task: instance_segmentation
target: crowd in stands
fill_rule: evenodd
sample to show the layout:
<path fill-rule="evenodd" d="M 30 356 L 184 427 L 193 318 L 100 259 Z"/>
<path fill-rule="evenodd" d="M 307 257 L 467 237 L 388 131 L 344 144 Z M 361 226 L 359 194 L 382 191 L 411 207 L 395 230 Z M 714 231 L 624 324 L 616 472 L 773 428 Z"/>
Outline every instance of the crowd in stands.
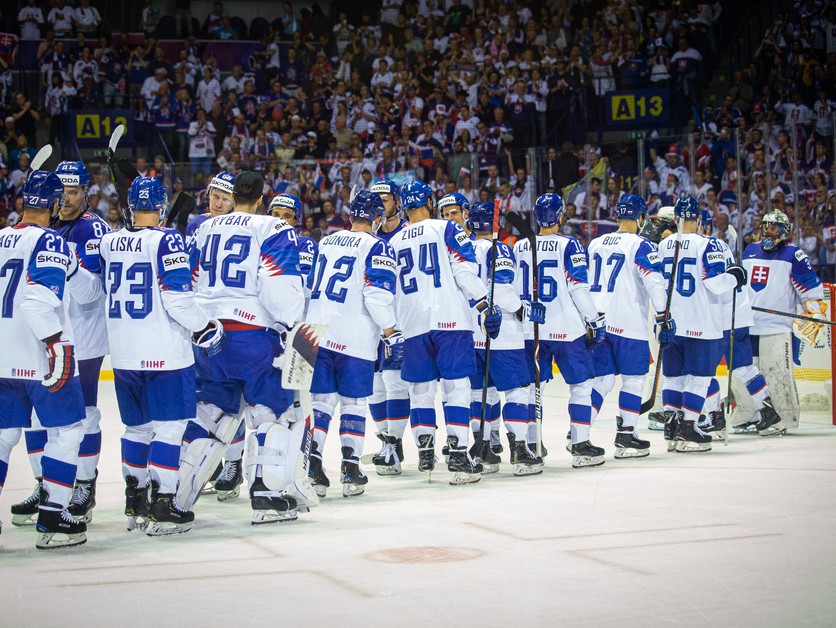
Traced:
<path fill-rule="evenodd" d="M 60 143 L 63 156 L 73 156 L 66 111 L 81 108 L 132 108 L 136 137 L 152 172 L 163 173 L 172 161 L 187 188 L 200 189 L 217 170 L 259 170 L 268 182 L 267 194 L 289 190 L 304 199 L 309 229 L 316 225 L 328 232 L 342 227 L 351 187 L 368 187 L 377 179 L 419 178 L 432 184 L 439 195 L 458 190 L 472 201 L 501 197 L 505 208 L 526 211 L 535 197 L 550 188 L 561 192 L 602 159 L 606 173 L 578 188 L 569 199 L 578 218 L 609 219 L 618 197 L 643 178 L 653 210 L 695 187 L 699 199 L 717 214 L 718 234 L 726 237 L 723 215 L 728 215 L 745 241 L 756 237 L 758 217 L 768 206 L 785 207 L 818 238 L 824 264 L 836 261 L 833 244 L 822 229 L 833 225 L 832 108 L 836 6 L 807 0 L 771 25 L 752 65 L 738 73 L 727 98 L 717 110 L 704 110 L 695 136 L 697 170 L 692 173 L 685 143 L 649 142 L 648 169 L 639 174 L 635 143 L 583 150 L 588 132 L 602 123 L 600 105 L 605 92 L 653 87 L 668 90 L 676 122 L 690 118 L 736 16 L 727 3 L 677 0 L 549 2 L 490 0 L 388 0 L 343 2 L 301 8 L 285 1 L 279 18 L 270 23 L 258 17 L 248 25 L 234 13 L 237 5 L 216 2 L 208 16 L 162 15 L 160 0 L 145 0 L 132 30 L 147 35 L 135 47 L 101 29 L 101 16 L 84 0 L 73 7 L 61 0 L 27 0 L 17 16 L 21 39 L 42 39 L 38 48 L 41 80 L 37 96 L 4 90 L 0 114 L 6 121 L 0 151 L 0 197 L 19 187 L 23 155 L 33 153 L 35 125 L 49 124 L 49 141 Z M 206 44 L 214 41 L 253 40 L 248 55 L 229 67 L 222 65 Z M 788 121 L 797 120 L 799 155 L 791 155 Z M 787 187 L 795 166 L 802 169 L 797 200 Z M 734 132 L 741 129 L 742 170 L 736 170 Z M 545 147 L 537 164 L 526 156 L 531 146 Z M 98 207 L 108 217 L 108 196 L 101 196 Z M 737 200 L 737 177 L 742 180 L 743 200 Z M 180 38 L 181 47 L 165 41 Z"/>

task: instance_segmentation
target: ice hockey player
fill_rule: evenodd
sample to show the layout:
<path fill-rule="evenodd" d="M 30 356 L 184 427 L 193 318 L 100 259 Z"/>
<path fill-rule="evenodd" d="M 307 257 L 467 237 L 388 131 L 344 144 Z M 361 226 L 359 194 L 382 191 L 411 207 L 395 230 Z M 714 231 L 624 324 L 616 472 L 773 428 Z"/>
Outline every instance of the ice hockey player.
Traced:
<path fill-rule="evenodd" d="M 369 400 L 369 411 L 382 444 L 379 452 L 371 458 L 378 475 L 387 476 L 400 475 L 403 458 L 402 440 L 410 416 L 409 385 L 401 378 L 402 352 L 387 352 L 385 344 L 381 341 L 378 348 L 378 367 L 375 373 L 373 393 Z M 387 242 L 409 224 L 402 218 L 400 204 L 400 189 L 393 180 L 383 180 L 374 183 L 369 190 L 380 197 L 384 206 L 384 217 L 376 233 L 377 237 Z"/>
<path fill-rule="evenodd" d="M 329 326 L 318 349 L 311 389 L 315 422 L 309 474 L 319 496 L 323 498 L 330 483 L 324 473 L 322 458 L 327 432 L 338 403 L 340 407 L 341 479 L 343 497 L 362 495 L 368 480 L 359 465 L 364 440 L 367 398 L 372 395 L 375 365 L 381 333 L 388 352 L 403 353 L 403 335 L 395 330 L 395 313 L 394 304 L 396 263 L 391 246 L 373 235 L 384 215 L 384 204 L 377 194 L 362 189 L 349 203 L 350 231 L 338 231 L 321 240 L 309 281 L 311 296 L 307 322 Z"/>
<path fill-rule="evenodd" d="M 457 223 L 465 232 L 470 238 L 472 234 L 469 224 L 469 217 L 470 203 L 466 197 L 458 193 L 451 193 L 442 197 L 438 203 L 438 208 L 441 213 L 442 218 Z"/>
<path fill-rule="evenodd" d="M 703 452 L 711 450 L 712 437 L 698 427 L 697 423 L 702 412 L 709 385 L 723 352 L 723 330 L 722 307 L 725 302 L 724 295 L 746 284 L 745 269 L 736 265 L 728 265 L 719 240 L 698 234 L 699 203 L 691 196 L 680 199 L 675 206 L 675 216 L 683 226 L 679 245 L 675 235 L 670 235 L 661 242 L 659 247 L 666 275 L 670 279 L 673 273 L 674 288 L 671 303 L 671 314 L 677 323 L 675 340 L 664 350 L 662 365 L 664 377 L 663 398 L 666 420 L 664 435 L 669 451 L 688 452 Z M 674 269 L 673 262 L 676 255 L 678 260 Z"/>
<path fill-rule="evenodd" d="M 271 201 L 269 208 L 271 215 L 281 219 L 295 229 L 299 226 L 302 219 L 303 206 L 301 200 L 293 194 L 282 193 L 275 196 Z M 307 279 L 310 273 L 317 250 L 317 243 L 310 237 L 296 235 L 299 243 L 300 269 L 303 282 L 307 286 Z"/>
<path fill-rule="evenodd" d="M 487 285 L 490 281 L 491 269 L 495 262 L 494 283 L 494 303 L 500 308 L 503 320 L 499 334 L 491 343 L 488 379 L 488 401 L 495 399 L 499 405 L 499 392 L 503 393 L 505 400 L 502 413 L 506 428 L 513 443 L 511 457 L 513 474 L 517 476 L 540 474 L 543 467 L 543 459 L 534 453 L 527 442 L 532 419 L 528 407 L 531 386 L 525 352 L 523 322 L 543 323 L 546 309 L 542 303 L 521 300 L 514 286 L 516 263 L 512 249 L 504 242 L 497 242 L 495 261 L 492 252 L 493 203 L 479 201 L 469 209 L 468 225 L 475 238 L 473 245 L 480 277 Z M 486 338 L 478 325 L 474 325 L 474 345 L 476 349 L 477 370 L 471 377 L 471 421 L 476 440 L 472 455 L 482 462 L 484 474 L 498 471 L 499 457 L 491 448 L 491 438 L 484 438 L 477 428 L 480 422 L 486 358 Z M 486 436 L 493 432 L 490 423 L 490 402 L 486 407 Z"/>
<path fill-rule="evenodd" d="M 781 418 L 774 408 L 765 379 L 753 362 L 750 328 L 753 323 L 753 314 L 750 301 L 750 289 L 746 286 L 739 287 L 733 302 L 731 294 L 727 294 L 722 309 L 724 332 L 724 355 L 726 364 L 732 367 L 732 387 L 738 407 L 751 405 L 760 410 L 761 421 L 755 424 L 767 435 L 771 434 L 770 428 L 780 422 Z M 726 427 L 726 421 L 721 405 L 719 384 L 712 378 L 699 427 L 705 432 L 722 436 Z M 708 210 L 701 210 L 699 229 L 703 235 L 709 236 L 713 230 L 713 220 Z M 725 242 L 719 241 L 725 255 L 727 266 L 735 263 L 734 254 Z M 734 342 L 732 348 L 731 335 L 732 318 L 734 318 Z M 733 348 L 733 360 L 730 352 Z"/>
<path fill-rule="evenodd" d="M 42 479 L 39 486 L 36 548 L 49 549 L 79 545 L 86 542 L 86 524 L 72 517 L 68 510 L 76 474 L 79 446 L 83 438 L 84 401 L 68 322 L 63 303 L 72 287 L 76 274 L 85 272 L 63 238 L 47 228 L 52 214 L 62 206 L 64 190 L 60 179 L 53 173 L 35 170 L 23 185 L 23 215 L 19 225 L 0 230 L 0 287 L 4 295 L 0 320 L 0 336 L 3 340 L 0 362 L 3 376 L 0 380 L 0 492 L 6 478 L 10 452 L 20 437 L 21 428 L 30 428 L 33 408 L 47 434 L 41 459 Z"/>
<path fill-rule="evenodd" d="M 572 464 L 575 468 L 600 465 L 604 463 L 605 450 L 590 443 L 589 436 L 592 410 L 591 399 L 594 370 L 591 349 L 603 342 L 606 334 L 606 320 L 604 314 L 598 312 L 589 290 L 587 254 L 578 240 L 560 233 L 560 229 L 566 218 L 563 201 L 558 194 L 548 193 L 539 197 L 535 203 L 534 214 L 540 229 L 537 241 L 539 301 L 546 306 L 545 323 L 540 326 L 540 363 L 541 381 L 549 381 L 552 377 L 551 362 L 556 362 L 563 378 L 570 390 L 568 409 L 570 425 Z M 514 247 L 518 270 L 518 287 L 522 299 L 530 301 L 532 288 L 532 258 L 529 240 L 519 240 Z M 534 341 L 527 341 L 530 373 L 534 376 Z"/>
<path fill-rule="evenodd" d="M 100 289 L 98 298 L 89 303 L 82 304 L 70 293 L 66 301 L 73 337 L 80 379 L 85 402 L 84 437 L 80 446 L 76 483 L 69 509 L 72 516 L 87 523 L 91 522 L 95 499 L 97 468 L 101 447 L 100 411 L 97 405 L 99 375 L 104 356 L 109 352 L 104 316 L 104 297 Z M 83 162 L 65 161 L 58 165 L 56 173 L 64 186 L 63 203 L 51 220 L 50 227 L 63 237 L 74 254 L 78 256 L 82 267 L 100 277 L 98 251 L 100 238 L 111 229 L 102 219 L 87 210 L 87 192 L 90 176 Z M 31 465 L 37 479 L 41 477 L 40 462 L 47 436 L 45 429 L 35 429 L 24 432 Z M 29 498 L 12 506 L 13 522 L 17 525 L 32 524 L 37 513 L 39 485 Z"/>
<path fill-rule="evenodd" d="M 195 351 L 198 392 L 198 418 L 208 434 L 189 443 L 181 465 L 181 505 L 191 505 L 216 466 L 244 416 L 251 431 L 247 439 L 247 471 L 254 525 L 297 519 L 297 510 L 304 511 L 319 502 L 307 478 L 306 456 L 310 427 L 294 403 L 293 395 L 282 387 L 280 371 L 272 365 L 275 358 L 283 352 L 277 326 L 289 328 L 302 318 L 305 302 L 299 267 L 298 243 L 294 229 L 282 220 L 256 214 L 262 203 L 263 179 L 256 172 L 246 171 L 237 174 L 233 190 L 234 212 L 208 219 L 197 232 L 191 255 L 197 300 L 210 317 L 221 320 L 225 336 L 219 352 Z"/>
<path fill-rule="evenodd" d="M 501 318 L 499 307 L 489 309 L 486 285 L 479 279 L 472 242 L 456 223 L 432 218 L 435 210 L 431 188 L 421 180 L 405 183 L 401 190 L 401 201 L 410 223 L 391 240 L 398 263 L 398 317 L 405 339 L 405 354 L 401 372 L 404 380 L 410 383 L 411 423 L 419 451 L 419 470 L 431 474 L 435 464 L 434 446 L 436 428 L 435 395 L 439 379 L 446 401 L 444 409 L 449 456 L 448 469 L 452 474 L 450 484 L 477 483 L 481 478 L 482 466 L 473 461 L 467 449 L 470 415 L 470 377 L 476 370 L 469 299 L 481 315 L 481 325 L 494 337 L 500 332 Z"/>
<path fill-rule="evenodd" d="M 187 248 L 190 248 L 194 239 L 194 235 L 199 227 L 209 218 L 227 214 L 233 211 L 233 204 L 232 193 L 236 174 L 222 171 L 213 177 L 206 189 L 208 211 L 200 214 L 188 222 L 186 233 Z"/>
<path fill-rule="evenodd" d="M 826 320 L 826 305 L 821 281 L 812 268 L 808 256 L 798 247 L 787 242 L 792 232 L 792 224 L 781 210 L 772 210 L 763 217 L 760 229 L 761 239 L 746 246 L 741 263 L 748 272 L 752 305 L 783 312 L 795 313 L 798 306 L 803 306 L 803 315 L 822 320 Z M 781 420 L 777 422 L 762 411 L 760 421 L 755 427 L 761 435 L 783 434 L 788 428 L 798 427 L 800 407 L 791 364 L 781 356 L 790 355 L 792 350 L 792 319 L 755 311 L 751 329 L 752 351 L 769 387 L 772 402 Z M 732 426 L 743 431 L 756 420 L 752 408 L 745 405 L 736 410 L 732 418 Z M 813 344 L 822 327 L 811 322 L 801 333 Z"/>
<path fill-rule="evenodd" d="M 650 362 L 650 351 L 648 339 L 648 304 L 654 308 L 660 344 L 664 347 L 673 341 L 676 327 L 673 318 L 665 315 L 667 285 L 656 246 L 638 234 L 646 219 L 647 207 L 640 195 L 627 194 L 617 202 L 616 211 L 619 226 L 617 231 L 593 239 L 588 246 L 592 283 L 590 289 L 598 311 L 607 313 L 607 333 L 604 342 L 593 350 L 595 377 L 592 393 L 592 412 L 594 421 L 606 396 L 615 387 L 615 376 L 620 373 L 622 384 L 618 399 L 619 414 L 616 418 L 618 432 L 615 439 L 615 458 L 643 457 L 649 455 L 650 442 L 637 437 L 635 432 L 641 406 L 643 389 Z"/>
<path fill-rule="evenodd" d="M 189 260 L 181 234 L 173 229 L 157 228 L 167 209 L 167 193 L 156 178 L 138 177 L 132 183 L 127 194 L 130 226 L 106 235 L 101 241 L 100 254 L 108 300 L 107 323 L 117 400 L 125 430 L 122 440 L 122 460 L 126 489 L 125 513 L 128 518 L 128 530 L 144 526 L 149 537 L 187 532 L 193 526 L 194 514 L 180 506 L 176 497 L 181 446 L 187 422 L 196 418 L 196 394 L 192 341 L 210 350 L 220 346 L 222 330 L 218 321 L 212 321 L 195 300 L 191 282 Z"/>

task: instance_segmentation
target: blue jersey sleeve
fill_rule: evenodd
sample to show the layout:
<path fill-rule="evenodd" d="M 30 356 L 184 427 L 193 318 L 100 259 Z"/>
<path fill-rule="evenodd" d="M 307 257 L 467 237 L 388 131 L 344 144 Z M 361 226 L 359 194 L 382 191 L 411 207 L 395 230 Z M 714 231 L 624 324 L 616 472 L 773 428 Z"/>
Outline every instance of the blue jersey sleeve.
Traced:
<path fill-rule="evenodd" d="M 472 242 L 461 227 L 456 222 L 448 221 L 445 230 L 444 239 L 451 259 L 461 263 L 465 262 L 476 263 L 476 257 Z"/>
<path fill-rule="evenodd" d="M 69 231 L 69 240 L 76 244 L 76 250 L 81 266 L 93 273 L 101 275 L 102 271 L 99 254 L 99 246 L 101 239 L 111 229 L 104 221 L 92 214 L 85 214 L 76 221 Z"/>
<path fill-rule="evenodd" d="M 395 254 L 393 249 L 387 242 L 380 240 L 374 244 L 367 255 L 365 269 L 365 285 L 382 289 L 394 294 L 395 292 L 397 264 L 395 260 Z"/>
<path fill-rule="evenodd" d="M 703 278 L 705 280 L 722 274 L 726 272 L 726 264 L 725 257 L 722 246 L 718 240 L 712 237 L 708 239 L 702 258 L 704 271 Z"/>
<path fill-rule="evenodd" d="M 571 284 L 584 284 L 588 283 L 588 261 L 587 254 L 580 242 L 575 238 L 568 238 L 567 244 L 564 250 L 564 266 L 567 282 Z"/>
<path fill-rule="evenodd" d="M 35 284 L 43 286 L 55 294 L 59 300 L 63 300 L 67 272 L 69 268 L 71 252 L 65 240 L 59 235 L 50 231 L 45 231 L 38 240 L 32 252 L 27 270 L 27 284 Z"/>
<path fill-rule="evenodd" d="M 647 240 L 643 240 L 640 244 L 636 252 L 635 263 L 638 270 L 641 274 L 646 276 L 652 272 L 663 273 L 662 263 L 656 247 L 653 243 Z"/>
<path fill-rule="evenodd" d="M 791 262 L 791 281 L 796 291 L 799 295 L 804 294 L 821 285 L 821 281 L 811 266 L 809 258 L 801 249 L 797 249 L 794 253 Z"/>
<path fill-rule="evenodd" d="M 183 292 L 192 292 L 190 260 L 185 248 L 185 243 L 181 234 L 174 229 L 162 229 L 164 234 L 159 243 L 157 254 L 158 270 L 158 281 L 162 291 Z"/>
<path fill-rule="evenodd" d="M 513 284 L 515 273 L 515 257 L 511 248 L 503 242 L 497 242 L 496 255 L 496 264 L 494 280 L 496 284 Z M 490 277 L 490 267 L 493 259 L 491 250 L 489 250 L 486 258 L 488 280 Z"/>
<path fill-rule="evenodd" d="M 265 270 L 268 276 L 280 276 L 284 275 L 301 277 L 300 266 L 299 243 L 294 230 L 289 228 L 285 228 L 266 239 L 261 248 L 261 268 Z"/>
<path fill-rule="evenodd" d="M 312 239 L 307 237 L 300 237 L 299 242 L 300 272 L 304 281 L 307 282 L 309 276 L 313 267 L 313 261 L 318 249 L 316 242 Z"/>

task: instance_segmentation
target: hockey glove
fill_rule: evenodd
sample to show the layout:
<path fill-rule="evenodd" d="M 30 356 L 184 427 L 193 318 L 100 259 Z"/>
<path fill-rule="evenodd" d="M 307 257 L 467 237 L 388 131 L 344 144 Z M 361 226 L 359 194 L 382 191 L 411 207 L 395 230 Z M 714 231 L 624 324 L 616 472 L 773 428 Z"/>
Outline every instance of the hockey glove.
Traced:
<path fill-rule="evenodd" d="M 736 280 L 737 284 L 735 289 L 739 289 L 747 283 L 747 273 L 745 269 L 741 266 L 734 264 L 732 264 L 727 267 L 726 273 L 732 275 Z"/>
<path fill-rule="evenodd" d="M 493 339 L 499 335 L 502 317 L 499 307 L 495 305 L 491 308 L 486 300 L 483 299 L 476 304 L 476 308 L 479 313 L 479 323 L 483 333 Z"/>
<path fill-rule="evenodd" d="M 520 309 L 516 313 L 517 319 L 523 322 L 530 321 L 537 324 L 545 324 L 546 307 L 541 303 L 522 300 Z"/>
<path fill-rule="evenodd" d="M 604 340 L 606 336 L 606 322 L 604 314 L 599 314 L 598 318 L 590 320 L 586 322 L 587 331 L 586 346 L 591 349 L 601 344 Z"/>
<path fill-rule="evenodd" d="M 824 325 L 808 321 L 799 321 L 794 322 L 799 333 L 805 340 L 811 344 L 815 344 Z M 805 315 L 820 320 L 826 320 L 827 304 L 824 300 L 809 300 L 804 303 Z"/>
<path fill-rule="evenodd" d="M 67 281 L 71 280 L 76 274 L 80 265 L 78 256 L 74 250 L 70 250 L 69 259 L 69 265 L 66 277 Z"/>
<path fill-rule="evenodd" d="M 193 334 L 193 344 L 198 347 L 204 350 L 207 356 L 210 357 L 217 355 L 221 350 L 223 343 L 223 328 L 220 322 L 215 319 L 211 319 L 208 325 L 203 329 Z"/>
<path fill-rule="evenodd" d="M 48 363 L 48 372 L 41 382 L 50 392 L 56 392 L 63 388 L 68 381 L 75 375 L 76 363 L 73 345 L 60 339 L 60 333 L 45 340 Z"/>
<path fill-rule="evenodd" d="M 665 312 L 657 312 L 655 322 L 657 336 L 659 343 L 662 347 L 666 347 L 672 343 L 675 337 L 676 327 L 675 321 L 669 317 L 665 321 Z"/>
<path fill-rule="evenodd" d="M 401 331 L 395 331 L 392 335 L 383 338 L 384 348 L 384 364 L 390 368 L 399 368 L 403 362 L 405 349 L 405 339 Z"/>

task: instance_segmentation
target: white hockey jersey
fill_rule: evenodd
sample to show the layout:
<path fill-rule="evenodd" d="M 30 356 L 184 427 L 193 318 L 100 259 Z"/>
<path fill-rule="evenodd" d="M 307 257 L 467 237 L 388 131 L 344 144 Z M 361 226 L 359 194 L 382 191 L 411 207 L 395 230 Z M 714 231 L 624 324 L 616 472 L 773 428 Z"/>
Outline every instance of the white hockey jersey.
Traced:
<path fill-rule="evenodd" d="M 676 323 L 676 336 L 709 340 L 722 338 L 724 328 L 722 314 L 725 293 L 729 293 L 736 285 L 735 279 L 726 273 L 726 260 L 722 247 L 717 239 L 694 233 L 681 235 L 681 243 L 675 276 L 671 305 L 671 313 Z M 665 276 L 670 281 L 676 244 L 676 234 L 664 238 L 659 245 Z"/>
<path fill-rule="evenodd" d="M 498 337 L 491 340 L 491 348 L 498 350 L 524 349 L 523 324 L 517 319 L 516 312 L 521 308 L 521 301 L 514 282 L 516 271 L 516 261 L 512 249 L 504 242 L 497 242 L 496 266 L 494 280 L 494 304 L 498 306 L 502 313 L 502 323 Z M 490 278 L 492 241 L 488 239 L 476 239 L 473 243 L 480 280 L 490 287 Z M 474 347 L 481 349 L 486 348 L 486 339 L 478 322 L 478 312 L 473 308 Z"/>
<path fill-rule="evenodd" d="M 751 290 L 752 305 L 784 312 L 796 313 L 798 306 L 809 300 L 820 300 L 824 298 L 823 288 L 820 279 L 812 269 L 808 256 L 799 248 L 790 244 L 785 244 L 770 252 L 764 251 L 760 241 L 748 245 L 744 252 L 742 263 L 747 271 Z M 776 334 L 791 331 L 793 319 L 755 311 L 753 315 L 754 321 L 751 332 L 758 335 Z"/>
<path fill-rule="evenodd" d="M 753 312 L 751 308 L 750 287 L 747 285 L 738 289 L 734 305 L 735 314 L 734 319 L 734 325 L 735 329 L 751 328 L 754 323 L 753 316 Z M 727 330 L 731 329 L 732 321 L 732 292 L 724 294 L 724 303 L 722 307 L 723 329 Z M 725 242 L 718 240 L 723 250 L 727 266 L 735 263 L 735 259 L 731 249 Z"/>
<path fill-rule="evenodd" d="M 397 314 L 400 327 L 407 338 L 438 330 L 457 331 L 472 331 L 473 324 L 469 300 L 478 301 L 486 297 L 487 290 L 483 282 L 479 279 L 472 242 L 457 223 L 439 219 L 427 219 L 404 227 L 390 241 L 396 255 L 398 270 Z"/>
<path fill-rule="evenodd" d="M 538 301 L 546 306 L 545 324 L 540 325 L 540 341 L 573 341 L 586 333 L 586 322 L 599 316 L 589 291 L 587 254 L 577 238 L 556 234 L 536 237 L 538 265 Z M 514 251 L 517 261 L 516 288 L 523 299 L 532 300 L 532 258 L 529 240 L 520 240 L 515 244 Z"/>
<path fill-rule="evenodd" d="M 376 360 L 382 329 L 395 327 L 394 299 L 397 267 L 391 245 L 370 234 L 361 232 L 340 231 L 323 238 L 314 257 L 309 282 L 311 297 L 307 318 L 309 322 L 328 325 L 327 333 L 320 341 L 320 346 L 333 351 L 366 360 Z"/>
<path fill-rule="evenodd" d="M 240 212 L 232 213 L 209 219 L 196 231 L 193 247 L 190 253 L 193 279 L 198 301 L 211 318 L 234 321 L 260 327 L 273 327 L 277 322 L 289 327 L 302 319 L 305 303 L 300 270 L 298 243 L 295 231 L 285 222 L 277 218 Z"/>
<path fill-rule="evenodd" d="M 47 373 L 48 361 L 43 340 L 63 331 L 62 339 L 73 342 L 72 334 L 62 302 L 66 297 L 66 279 L 71 253 L 65 239 L 50 230 L 29 224 L 0 229 L 0 336 L 2 343 L 0 354 L 0 378 L 32 380 L 41 380 Z"/>
<path fill-rule="evenodd" d="M 648 303 L 653 307 L 654 312 L 664 311 L 666 304 L 666 293 L 668 281 L 664 277 L 661 260 L 656 247 L 652 242 L 638 235 L 620 231 L 592 239 L 587 250 L 590 260 L 590 274 L 592 278 L 590 290 L 598 312 L 605 312 L 608 334 L 636 340 L 648 340 Z"/>
<path fill-rule="evenodd" d="M 99 250 L 104 275 L 107 304 L 106 318 L 111 350 L 111 361 L 114 369 L 164 371 L 190 367 L 194 362 L 191 334 L 207 326 L 210 317 L 197 305 L 192 288 L 189 261 L 184 240 L 180 233 L 172 229 L 147 228 L 135 230 L 125 229 L 105 235 L 101 240 Z"/>

